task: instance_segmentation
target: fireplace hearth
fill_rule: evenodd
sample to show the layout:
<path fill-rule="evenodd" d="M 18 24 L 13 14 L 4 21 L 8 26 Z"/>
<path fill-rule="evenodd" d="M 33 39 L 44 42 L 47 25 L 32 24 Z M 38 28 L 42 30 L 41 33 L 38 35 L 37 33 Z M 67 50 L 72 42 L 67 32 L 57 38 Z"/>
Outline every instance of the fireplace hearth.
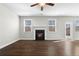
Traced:
<path fill-rule="evenodd" d="M 35 30 L 35 40 L 45 40 L 45 30 Z"/>

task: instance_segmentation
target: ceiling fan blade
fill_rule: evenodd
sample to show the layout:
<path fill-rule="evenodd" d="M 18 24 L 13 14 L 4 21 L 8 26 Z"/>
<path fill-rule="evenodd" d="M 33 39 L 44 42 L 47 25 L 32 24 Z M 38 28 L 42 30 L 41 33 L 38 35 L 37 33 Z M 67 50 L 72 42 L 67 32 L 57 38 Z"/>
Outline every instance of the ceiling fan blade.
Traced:
<path fill-rule="evenodd" d="M 50 3 L 46 3 L 46 5 L 53 6 L 56 4 Z"/>
<path fill-rule="evenodd" d="M 43 11 L 43 6 L 41 6 L 41 11 Z"/>
<path fill-rule="evenodd" d="M 30 6 L 33 7 L 39 4 L 40 3 L 37 3 L 32 5 Z"/>

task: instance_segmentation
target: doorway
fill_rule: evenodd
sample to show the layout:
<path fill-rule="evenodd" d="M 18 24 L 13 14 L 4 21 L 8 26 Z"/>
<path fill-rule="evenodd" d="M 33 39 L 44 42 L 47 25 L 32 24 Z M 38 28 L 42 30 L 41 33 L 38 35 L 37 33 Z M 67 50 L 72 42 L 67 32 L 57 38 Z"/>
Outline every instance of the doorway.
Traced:
<path fill-rule="evenodd" d="M 71 22 L 66 22 L 65 25 L 65 38 L 68 39 L 73 39 L 73 23 Z"/>

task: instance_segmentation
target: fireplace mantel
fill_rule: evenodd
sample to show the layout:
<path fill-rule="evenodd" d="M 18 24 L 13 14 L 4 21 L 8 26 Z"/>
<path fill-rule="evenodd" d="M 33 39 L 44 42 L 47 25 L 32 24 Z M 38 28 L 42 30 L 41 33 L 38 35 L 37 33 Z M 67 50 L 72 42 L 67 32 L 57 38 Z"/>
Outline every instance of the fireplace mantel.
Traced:
<path fill-rule="evenodd" d="M 38 30 L 45 30 L 45 40 L 46 38 L 47 29 L 45 25 L 41 26 L 35 25 L 34 27 L 33 25 L 34 35 L 34 40 L 35 38 L 35 31 Z"/>
<path fill-rule="evenodd" d="M 46 26 L 45 25 L 41 26 L 36 25 L 32 27 L 35 28 L 46 28 Z"/>

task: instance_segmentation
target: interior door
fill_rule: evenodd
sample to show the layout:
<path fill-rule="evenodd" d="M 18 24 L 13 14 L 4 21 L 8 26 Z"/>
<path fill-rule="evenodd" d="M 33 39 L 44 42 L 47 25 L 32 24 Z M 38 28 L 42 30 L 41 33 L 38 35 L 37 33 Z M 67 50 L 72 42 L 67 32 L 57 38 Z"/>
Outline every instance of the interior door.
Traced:
<path fill-rule="evenodd" d="M 73 39 L 73 23 L 71 22 L 66 22 L 65 25 L 65 38 L 68 39 Z"/>

